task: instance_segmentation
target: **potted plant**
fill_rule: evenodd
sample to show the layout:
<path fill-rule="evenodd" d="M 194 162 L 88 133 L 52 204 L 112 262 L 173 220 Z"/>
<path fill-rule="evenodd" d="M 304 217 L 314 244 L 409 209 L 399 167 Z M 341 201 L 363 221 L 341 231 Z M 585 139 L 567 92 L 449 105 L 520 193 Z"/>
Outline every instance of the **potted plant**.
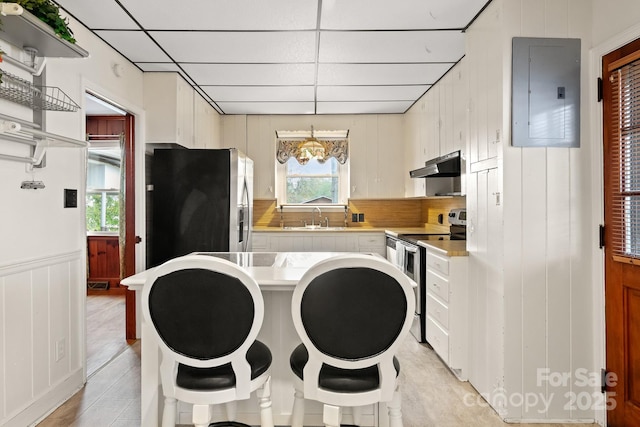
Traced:
<path fill-rule="evenodd" d="M 75 43 L 76 42 L 71 31 L 68 26 L 68 20 L 63 18 L 59 15 L 60 10 L 58 6 L 50 0 L 2 0 L 2 2 L 12 3 L 16 3 L 20 5 L 42 21 L 51 27 L 56 34 L 63 39 L 71 43 Z"/>

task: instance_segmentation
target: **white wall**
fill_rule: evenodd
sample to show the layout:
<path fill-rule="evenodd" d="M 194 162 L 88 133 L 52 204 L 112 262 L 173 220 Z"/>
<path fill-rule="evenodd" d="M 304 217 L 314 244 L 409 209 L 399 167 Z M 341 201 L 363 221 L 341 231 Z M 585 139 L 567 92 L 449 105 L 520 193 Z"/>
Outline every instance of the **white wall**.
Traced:
<path fill-rule="evenodd" d="M 307 115 L 230 115 L 222 116 L 223 130 L 223 147 L 238 147 L 254 160 L 254 198 L 270 199 L 275 197 L 275 153 L 276 149 L 275 136 L 276 130 L 310 130 L 311 126 L 318 130 L 349 130 L 350 172 L 351 199 L 404 197 L 404 177 L 409 170 L 404 161 L 404 153 L 403 120 L 402 115 Z"/>
<path fill-rule="evenodd" d="M 83 384 L 85 375 L 84 332 L 85 319 L 84 306 L 86 283 L 86 241 L 84 223 L 85 150 L 76 148 L 50 148 L 47 153 L 46 167 L 31 174 L 26 172 L 24 164 L 0 159 L 0 192 L 3 201 L 0 206 L 0 317 L 4 326 L 0 331 L 0 342 L 4 343 L 0 351 L 2 385 L 0 395 L 0 425 L 23 426 L 33 423 L 69 396 Z M 48 59 L 46 70 L 46 85 L 58 87 L 77 103 L 83 106 L 85 89 L 90 88 L 118 103 L 131 111 L 142 112 L 142 73 L 72 19 L 70 24 L 79 45 L 91 53 L 87 59 Z M 46 112 L 46 131 L 82 140 L 85 128 L 83 111 L 73 112 Z M 27 108 L 2 100 L 0 104 L 0 113 L 32 121 L 32 112 Z M 0 153 L 29 156 L 29 147 L 0 140 Z M 78 209 L 63 209 L 64 188 L 78 189 Z M 20 190 L 21 181 L 33 179 L 43 181 L 47 188 L 40 190 Z M 0 47 L 13 57 L 20 58 L 21 51 L 0 40 Z M 26 78 L 30 76 L 4 62 L 2 68 Z M 63 345 L 64 355 L 60 361 L 55 360 L 56 343 Z M 119 78 L 111 71 L 114 63 L 121 63 L 123 75 Z"/>
<path fill-rule="evenodd" d="M 471 308 L 470 381 L 504 419 L 514 421 L 540 421 L 593 419 L 597 417 L 594 405 L 585 410 L 566 410 L 567 398 L 564 393 L 597 392 L 595 387 L 577 387 L 575 378 L 576 370 L 583 369 L 592 374 L 599 372 L 600 364 L 596 361 L 593 294 L 597 285 L 591 273 L 593 236 L 591 210 L 594 194 L 591 184 L 592 138 L 590 131 L 588 74 L 593 22 L 602 18 L 598 10 L 613 7 L 610 2 L 597 1 L 592 20 L 591 2 L 580 0 L 494 0 L 466 32 L 466 55 L 462 63 L 465 78 L 452 84 L 461 92 L 467 91 L 467 207 L 469 211 L 469 233 Z M 582 42 L 581 148 L 517 148 L 510 145 L 511 97 L 511 41 L 513 36 L 581 38 Z M 442 111 L 442 97 L 431 96 L 432 89 L 405 116 L 407 144 L 405 158 L 409 161 L 430 152 L 423 135 L 432 135 L 428 119 L 419 116 L 438 111 L 442 122 L 451 121 L 456 109 Z M 573 375 L 565 386 L 553 387 L 537 378 L 538 368 Z M 538 398 L 538 404 L 527 406 L 518 402 L 519 397 Z M 611 32 L 609 21 L 593 32 L 600 34 Z M 444 79 L 433 89 L 450 91 Z M 551 402 L 546 412 L 541 397 Z M 420 190 L 409 186 L 409 194 Z"/>

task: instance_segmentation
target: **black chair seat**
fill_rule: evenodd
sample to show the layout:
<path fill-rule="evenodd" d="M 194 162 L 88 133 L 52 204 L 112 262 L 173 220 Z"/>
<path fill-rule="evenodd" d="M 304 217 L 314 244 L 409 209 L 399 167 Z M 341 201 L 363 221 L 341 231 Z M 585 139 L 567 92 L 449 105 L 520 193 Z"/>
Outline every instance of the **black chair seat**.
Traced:
<path fill-rule="evenodd" d="M 373 390 L 379 387 L 379 373 L 376 366 L 354 370 L 342 369 L 323 364 L 319 377 L 319 387 L 338 392 L 364 392 Z M 309 358 L 308 351 L 304 345 L 300 344 L 292 353 L 290 357 L 290 365 L 295 375 L 303 380 L 303 370 Z M 400 364 L 395 356 L 393 361 L 397 376 L 400 371 Z"/>
<path fill-rule="evenodd" d="M 230 363 L 225 365 L 211 368 L 198 368 L 179 364 L 177 374 L 176 383 L 179 387 L 192 390 L 214 390 L 234 387 L 236 381 L 235 376 Z M 268 347 L 261 342 L 256 340 L 251 346 L 247 352 L 247 359 L 251 368 L 251 378 L 252 380 L 265 373 L 272 363 L 272 356 Z"/>

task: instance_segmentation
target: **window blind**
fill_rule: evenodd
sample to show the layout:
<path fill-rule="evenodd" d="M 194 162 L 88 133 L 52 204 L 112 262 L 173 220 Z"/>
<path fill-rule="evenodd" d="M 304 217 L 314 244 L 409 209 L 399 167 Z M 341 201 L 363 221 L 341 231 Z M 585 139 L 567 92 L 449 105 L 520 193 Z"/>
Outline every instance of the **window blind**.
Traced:
<path fill-rule="evenodd" d="M 610 81 L 612 86 L 611 133 L 611 185 L 612 195 L 611 242 L 614 259 L 624 262 L 633 262 L 640 258 L 640 59 L 633 58 L 631 62 L 610 71 Z M 618 66 L 620 62 L 611 65 Z"/>

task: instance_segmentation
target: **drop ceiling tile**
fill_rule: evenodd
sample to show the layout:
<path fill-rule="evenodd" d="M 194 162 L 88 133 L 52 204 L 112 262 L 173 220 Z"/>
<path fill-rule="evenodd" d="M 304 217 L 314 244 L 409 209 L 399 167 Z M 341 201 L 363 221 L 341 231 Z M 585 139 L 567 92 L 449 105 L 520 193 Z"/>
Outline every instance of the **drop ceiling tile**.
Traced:
<path fill-rule="evenodd" d="M 306 85 L 313 85 L 315 77 L 315 64 L 196 64 L 186 63 L 181 66 L 197 84 L 202 85 L 277 86 Z"/>
<path fill-rule="evenodd" d="M 387 102 L 317 102 L 317 113 L 320 114 L 395 114 L 393 113 L 402 114 L 412 105 L 414 101 L 391 101 Z"/>
<path fill-rule="evenodd" d="M 167 0 L 119 0 L 123 5 L 144 28 L 154 30 L 160 29 L 183 30 L 286 30 L 315 29 L 317 20 L 317 0 L 215 0 L 191 0 L 187 2 L 178 2 Z"/>
<path fill-rule="evenodd" d="M 355 29 L 359 30 L 386 29 L 464 29 L 474 17 L 489 1 L 485 0 L 398 0 L 394 1 L 382 0 L 351 0 L 347 1 L 333 0 L 323 1 L 321 20 L 321 29 Z"/>
<path fill-rule="evenodd" d="M 174 63 L 152 63 L 138 62 L 134 64 L 139 67 L 142 71 L 147 72 L 179 72 L 180 68 Z"/>
<path fill-rule="evenodd" d="M 427 91 L 430 85 L 413 85 L 411 86 L 319 86 L 317 89 L 317 101 L 321 101 L 412 101 L 417 99 Z"/>
<path fill-rule="evenodd" d="M 93 0 L 57 0 L 56 3 L 66 11 L 90 29 L 125 29 L 136 30 L 140 28 L 130 17 L 115 1 Z"/>
<path fill-rule="evenodd" d="M 286 101 L 314 101 L 314 86 L 308 86 L 201 86 L 201 89 L 208 95 L 217 102 L 254 102 L 277 101 L 281 102 Z"/>
<path fill-rule="evenodd" d="M 318 64 L 318 84 L 330 86 L 335 85 L 398 85 L 433 84 L 455 64 L 436 64 Z"/>
<path fill-rule="evenodd" d="M 465 43 L 464 34 L 460 31 L 380 31 L 351 32 L 340 31 L 322 32 L 320 37 L 319 54 L 319 62 L 357 63 L 380 62 L 457 62 L 464 54 Z"/>
<path fill-rule="evenodd" d="M 295 31 L 289 32 L 189 32 L 179 31 L 161 32 L 153 31 L 149 33 L 168 53 L 177 62 L 247 63 L 251 62 L 264 63 L 315 62 L 316 38 L 316 33 Z"/>
<path fill-rule="evenodd" d="M 262 114 L 266 115 L 275 114 L 314 114 L 314 102 L 253 102 L 247 103 L 241 102 L 237 103 L 229 102 L 216 103 L 223 110 L 224 114 Z"/>
<path fill-rule="evenodd" d="M 170 58 L 143 32 L 139 31 L 96 31 L 96 34 L 102 38 L 120 53 L 126 57 L 132 62 L 171 62 Z"/>

